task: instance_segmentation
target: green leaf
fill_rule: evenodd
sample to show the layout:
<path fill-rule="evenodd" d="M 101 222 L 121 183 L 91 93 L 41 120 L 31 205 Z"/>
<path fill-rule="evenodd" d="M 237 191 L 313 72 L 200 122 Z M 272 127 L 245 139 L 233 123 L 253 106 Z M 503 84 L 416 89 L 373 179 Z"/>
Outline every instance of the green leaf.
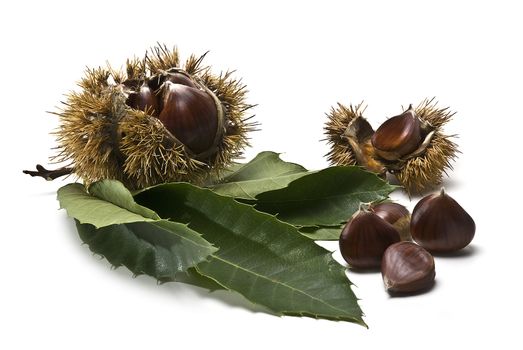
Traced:
<path fill-rule="evenodd" d="M 340 225 L 338 226 L 307 226 L 299 228 L 299 232 L 303 235 L 311 239 L 316 240 L 338 240 L 344 225 Z"/>
<path fill-rule="evenodd" d="M 318 171 L 308 171 L 300 165 L 282 161 L 277 153 L 271 152 L 261 152 L 251 161 L 242 165 L 234 164 L 229 174 L 223 178 L 221 182 L 209 187 L 218 194 L 231 196 L 241 201 L 252 204 L 256 204 L 256 209 L 275 215 L 281 220 L 288 222 L 299 228 L 301 233 L 307 237 L 317 240 L 337 240 L 343 226 L 359 207 L 360 202 L 380 201 L 386 198 L 396 187 L 389 184 L 375 175 L 358 167 L 333 167 Z"/>
<path fill-rule="evenodd" d="M 288 315 L 297 315 L 355 322 L 364 325 L 362 314 L 345 273 L 345 269 L 332 258 L 331 253 L 300 234 L 295 227 L 280 221 L 271 215 L 257 211 L 251 206 L 237 202 L 233 198 L 218 195 L 207 189 L 203 189 L 184 183 L 171 183 L 157 186 L 146 190 L 136 195 L 137 202 L 154 210 L 162 217 L 168 217 L 178 222 L 188 223 L 190 228 L 202 234 L 204 238 L 219 248 L 218 252 L 213 253 L 208 261 L 198 264 L 196 268 L 198 272 L 212 279 L 226 288 L 238 292 L 252 302 L 265 306 L 277 313 Z"/>
<path fill-rule="evenodd" d="M 276 190 L 260 193 L 256 197 L 256 209 L 276 215 L 281 220 L 297 226 L 337 226 L 346 222 L 357 210 L 361 202 L 367 202 L 380 201 L 386 198 L 396 187 L 379 178 L 376 174 L 371 173 L 354 166 L 336 166 L 303 176 L 291 182 L 287 187 Z"/>
<path fill-rule="evenodd" d="M 296 173 L 307 172 L 307 169 L 298 164 L 284 161 L 280 158 L 279 154 L 271 151 L 265 151 L 259 153 L 257 156 L 247 163 L 242 165 L 239 168 L 237 165 L 233 166 L 234 171 L 230 174 L 224 177 L 222 182 L 238 182 L 252 180 L 256 180 L 278 176 L 286 175 Z"/>
<path fill-rule="evenodd" d="M 161 281 L 173 280 L 178 272 L 183 272 L 199 263 L 204 261 L 217 249 L 199 234 L 184 224 L 161 219 L 154 211 L 138 205 L 123 186 L 115 181 L 102 181 L 92 185 L 89 189 L 92 194 L 88 193 L 82 184 L 72 184 L 62 187 L 58 192 L 58 198 L 62 208 L 66 209 L 69 215 L 76 219 L 78 231 L 82 240 L 87 244 L 92 251 L 105 257 L 114 266 L 124 265 L 135 274 L 145 273 L 154 277 Z M 100 196 L 96 198 L 93 194 Z M 147 217 L 136 213 L 141 213 Z"/>
<path fill-rule="evenodd" d="M 306 169 L 300 165 L 284 161 L 279 158 L 279 154 L 272 152 L 261 152 L 252 161 L 240 166 L 234 165 L 233 170 L 220 181 L 220 183 L 210 186 L 216 193 L 233 197 L 240 199 L 251 200 L 260 193 L 271 190 L 282 188 L 286 186 L 292 181 L 308 173 Z"/>
<path fill-rule="evenodd" d="M 218 290 L 224 290 L 225 288 L 210 278 L 205 276 L 196 270 L 196 268 L 191 268 L 184 272 L 178 275 L 177 276 L 176 282 L 180 282 L 192 285 L 209 290 L 210 292 Z"/>
<path fill-rule="evenodd" d="M 60 203 L 60 208 L 65 209 L 70 217 L 77 219 L 82 223 L 88 223 L 93 225 L 98 228 L 115 224 L 150 221 L 154 221 L 160 219 L 154 211 L 136 204 L 131 194 L 120 182 L 112 180 L 104 180 L 89 186 L 89 194 L 84 185 L 77 183 L 68 184 L 58 190 L 58 199 Z"/>
<path fill-rule="evenodd" d="M 89 224 L 82 224 L 76 221 L 78 232 L 82 241 L 88 245 L 91 251 L 104 257 L 115 267 L 126 266 L 134 275 L 146 274 L 155 278 L 162 282 L 176 280 L 178 273 L 187 271 L 187 269 L 207 259 L 211 253 L 218 250 L 202 239 L 200 243 L 186 241 L 186 236 L 194 236 L 199 237 L 196 233 L 182 224 L 163 220 L 156 222 L 139 222 L 107 226 L 98 229 L 94 226 Z"/>

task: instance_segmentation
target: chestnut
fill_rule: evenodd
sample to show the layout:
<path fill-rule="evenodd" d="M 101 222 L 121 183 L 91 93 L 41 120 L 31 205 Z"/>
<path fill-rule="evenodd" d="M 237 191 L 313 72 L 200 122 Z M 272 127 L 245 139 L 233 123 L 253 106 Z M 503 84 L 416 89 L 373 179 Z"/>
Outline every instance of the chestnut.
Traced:
<path fill-rule="evenodd" d="M 433 285 L 435 277 L 435 266 L 434 259 L 431 254 L 422 247 L 412 242 L 401 242 L 390 245 L 384 253 L 381 266 L 383 281 L 388 292 L 395 293 L 410 293 L 422 291 L 428 289 Z"/>
<path fill-rule="evenodd" d="M 475 223 L 471 216 L 451 197 L 442 188 L 439 194 L 431 194 L 421 199 L 416 205 L 412 213 L 410 229 L 413 239 L 420 245 L 429 251 L 446 253 L 456 251 L 465 247 L 471 242 L 475 234 Z"/>
<path fill-rule="evenodd" d="M 218 110 L 214 99 L 205 91 L 187 85 L 177 84 L 167 80 L 163 85 L 162 92 L 163 98 L 161 102 L 162 109 L 159 115 L 159 119 L 163 124 L 173 135 L 193 152 L 198 154 L 210 149 L 214 143 L 218 130 Z"/>
<path fill-rule="evenodd" d="M 407 208 L 401 204 L 390 202 L 384 202 L 373 205 L 372 208 L 373 212 L 389 223 L 394 226 L 400 235 L 401 241 L 411 240 L 410 227 L 410 223 L 411 215 Z"/>
<path fill-rule="evenodd" d="M 397 230 L 390 224 L 370 210 L 368 205 L 360 205 L 360 210 L 354 214 L 342 230 L 339 241 L 339 245 L 341 254 L 347 263 L 353 268 L 361 269 L 370 268 L 380 268 L 382 256 L 387 247 L 392 244 L 400 241 L 400 236 Z"/>
<path fill-rule="evenodd" d="M 390 161 L 395 161 L 416 150 L 422 142 L 422 134 L 421 123 L 411 104 L 408 109 L 404 112 L 387 120 L 376 130 L 371 139 L 372 144 L 375 149 L 377 154 L 384 159 Z"/>
<path fill-rule="evenodd" d="M 159 112 L 159 107 L 157 97 L 152 89 L 147 85 L 143 84 L 138 91 L 130 94 L 126 102 L 132 108 L 147 112 L 151 115 L 158 116 Z"/>

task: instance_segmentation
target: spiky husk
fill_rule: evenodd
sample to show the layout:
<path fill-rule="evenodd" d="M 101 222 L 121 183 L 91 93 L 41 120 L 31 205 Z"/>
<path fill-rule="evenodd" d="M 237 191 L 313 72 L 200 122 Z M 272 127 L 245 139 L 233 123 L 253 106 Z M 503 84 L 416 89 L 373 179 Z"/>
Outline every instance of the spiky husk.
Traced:
<path fill-rule="evenodd" d="M 433 128 L 437 129 L 441 129 L 444 125 L 450 121 L 455 114 L 455 112 L 452 112 L 449 107 L 439 108 L 438 103 L 433 96 L 433 98 L 423 100 L 415 109 L 416 113 L 420 119 L 430 124 Z"/>
<path fill-rule="evenodd" d="M 345 136 L 345 132 L 350 122 L 358 117 L 361 117 L 366 107 L 364 107 L 363 102 L 355 106 L 351 104 L 348 107 L 340 103 L 337 104 L 337 108 L 332 107 L 330 113 L 326 114 L 328 119 L 324 128 L 326 139 L 331 148 L 326 156 L 329 162 L 334 165 L 357 165 L 357 161 L 355 153 L 353 149 Z"/>
<path fill-rule="evenodd" d="M 164 44 L 151 49 L 151 54 L 142 59 L 129 59 L 124 73 L 110 67 L 93 69 L 87 69 L 85 76 L 79 83 L 82 91 L 70 93 L 59 116 L 62 123 L 56 132 L 59 152 L 53 159 L 58 162 L 66 162 L 73 166 L 75 174 L 88 183 L 107 178 L 120 180 L 131 188 L 140 188 L 171 181 L 186 181 L 198 183 L 211 174 L 214 176 L 235 159 L 241 156 L 242 150 L 249 145 L 247 133 L 255 129 L 257 124 L 249 120 L 253 117 L 244 115 L 253 106 L 246 103 L 246 89 L 240 80 L 233 79 L 230 72 L 214 75 L 207 66 L 202 66 L 204 55 L 198 57 L 191 55 L 182 67 L 179 67 L 179 56 L 176 48 L 168 49 Z M 225 131 L 223 137 L 217 144 L 217 152 L 203 159 L 195 159 L 194 155 L 169 132 L 158 119 L 145 112 L 132 109 L 126 105 L 126 96 L 123 90 L 125 83 L 164 72 L 174 67 L 182 69 L 206 86 L 220 101 L 224 109 L 225 121 Z"/>
<path fill-rule="evenodd" d="M 364 140 L 358 140 L 357 146 L 351 145 L 347 132 L 351 123 L 361 117 L 364 109 L 361 104 L 347 107 L 339 103 L 337 107 L 333 107 L 328 115 L 328 119 L 324 128 L 327 140 L 331 148 L 327 156 L 330 163 L 334 165 L 359 165 L 378 174 L 383 174 L 385 170 L 395 175 L 398 180 L 408 193 L 422 193 L 440 184 L 446 171 L 452 168 L 451 163 L 456 157 L 459 151 L 457 145 L 451 140 L 454 136 L 447 136 L 442 133 L 443 126 L 450 121 L 455 113 L 448 108 L 438 108 L 436 100 L 433 98 L 424 100 L 415 108 L 415 112 L 422 122 L 425 128 L 425 134 L 429 139 L 428 144 L 424 144 L 412 154 L 396 161 L 387 161 L 376 155 L 371 143 Z"/>
<path fill-rule="evenodd" d="M 377 160 L 375 150 L 371 142 L 371 138 L 374 131 L 369 123 L 362 115 L 365 109 L 362 103 L 354 107 L 351 104 L 348 108 L 339 103 L 337 109 L 333 108 L 328 116 L 329 119 L 325 128 L 327 139 L 331 145 L 331 150 L 327 156 L 331 164 L 342 165 L 359 165 L 368 170 L 381 176 L 385 176 L 386 170 L 382 162 Z"/>
<path fill-rule="evenodd" d="M 451 161 L 455 158 L 458 151 L 456 144 L 450 140 L 450 136 L 443 135 L 439 132 L 435 132 L 431 142 L 427 148 L 424 154 L 419 156 L 408 159 L 401 169 L 394 173 L 398 180 L 409 194 L 414 193 L 423 193 L 442 183 L 443 176 L 448 169 L 452 169 Z"/>
<path fill-rule="evenodd" d="M 443 177 L 447 170 L 452 169 L 451 161 L 455 159 L 459 151 L 456 143 L 450 140 L 454 136 L 449 136 L 442 134 L 441 130 L 444 125 L 451 120 L 455 113 L 450 111 L 449 107 L 443 108 L 438 108 L 437 103 L 434 98 L 422 101 L 415 109 L 416 113 L 421 120 L 429 124 L 434 129 L 434 134 L 424 153 L 418 156 L 407 159 L 400 169 L 394 173 L 398 180 L 409 194 L 414 193 L 422 193 L 432 189 L 437 185 L 441 184 Z"/>

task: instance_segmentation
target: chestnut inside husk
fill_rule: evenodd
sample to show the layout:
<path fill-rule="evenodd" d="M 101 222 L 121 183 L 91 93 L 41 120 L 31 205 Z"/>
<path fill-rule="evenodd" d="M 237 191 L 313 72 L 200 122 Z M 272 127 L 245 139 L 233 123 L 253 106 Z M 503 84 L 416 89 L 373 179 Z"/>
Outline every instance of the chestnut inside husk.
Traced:
<path fill-rule="evenodd" d="M 412 105 L 402 113 L 387 120 L 375 131 L 363 116 L 365 109 L 362 104 L 347 107 L 340 104 L 328 114 L 328 120 L 325 126 L 325 133 L 332 148 L 327 155 L 330 162 L 335 165 L 359 165 L 383 177 L 388 173 L 394 175 L 408 193 L 422 193 L 441 183 L 443 176 L 451 166 L 451 162 L 458 152 L 457 145 L 451 140 L 453 136 L 443 135 L 442 128 L 455 114 L 447 108 L 439 108 L 433 99 L 427 99 L 414 108 Z"/>
<path fill-rule="evenodd" d="M 128 97 L 126 103 L 131 107 L 145 112 L 158 118 L 175 139 L 185 146 L 197 158 L 204 158 L 217 152 L 219 143 L 224 131 L 224 112 L 222 104 L 214 93 L 181 69 L 173 68 L 165 72 L 141 79 L 129 80 L 123 83 L 127 88 Z"/>
<path fill-rule="evenodd" d="M 202 184 L 210 178 L 219 177 L 222 170 L 242 155 L 243 150 L 249 143 L 248 133 L 255 130 L 258 124 L 249 120 L 253 117 L 245 114 L 254 106 L 246 103 L 246 88 L 240 80 L 232 78 L 232 71 L 214 75 L 210 68 L 202 65 L 205 54 L 199 57 L 192 55 L 181 65 L 176 47 L 171 50 L 164 45 L 158 45 L 147 52 L 144 58 L 128 59 L 125 70 L 115 70 L 109 66 L 87 70 L 85 75 L 79 83 L 80 89 L 69 94 L 62 110 L 56 114 L 60 117 L 60 126 L 57 131 L 58 153 L 52 160 L 61 163 L 67 163 L 67 167 L 53 173 L 39 166 L 36 171 L 24 171 L 28 174 L 52 179 L 73 172 L 87 184 L 104 179 L 119 180 L 131 189 L 138 189 L 165 182 L 180 181 Z"/>

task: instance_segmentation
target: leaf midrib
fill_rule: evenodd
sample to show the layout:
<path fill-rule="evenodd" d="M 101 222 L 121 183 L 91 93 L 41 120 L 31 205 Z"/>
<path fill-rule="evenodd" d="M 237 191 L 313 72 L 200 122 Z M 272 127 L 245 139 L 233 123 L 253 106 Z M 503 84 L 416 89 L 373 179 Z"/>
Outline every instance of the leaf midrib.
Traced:
<path fill-rule="evenodd" d="M 83 203 L 77 204 L 81 210 L 86 212 L 84 213 L 90 215 L 94 212 L 100 208 L 94 207 L 96 201 L 104 203 L 98 203 L 98 206 L 102 205 L 106 207 L 113 206 L 118 208 L 124 211 L 129 215 L 137 217 L 137 221 L 129 221 L 124 223 L 143 222 L 156 222 L 160 220 L 146 217 L 140 214 L 105 199 L 96 196 L 86 191 L 84 186 L 84 190 L 80 193 L 79 192 L 67 194 L 65 195 L 75 201 L 80 197 L 82 201 L 86 201 Z M 69 210 L 62 206 L 61 200 L 60 202 L 60 207 L 66 210 L 69 215 Z M 95 227 L 100 228 L 105 226 L 94 225 Z M 138 220 L 140 217 L 142 221 Z"/>
<path fill-rule="evenodd" d="M 279 175 L 262 178 L 258 179 L 250 180 L 246 180 L 227 182 L 221 183 L 216 185 L 211 188 L 215 188 L 224 187 L 227 185 L 236 185 L 240 186 L 242 184 L 252 184 L 258 182 L 264 182 L 271 181 L 277 184 L 274 179 L 278 179 L 296 176 L 304 174 L 311 174 L 315 172 L 305 171 L 304 172 L 300 172 L 290 173 Z"/>
<path fill-rule="evenodd" d="M 232 178 L 237 177 L 243 173 L 252 169 L 250 168 L 255 168 L 259 166 L 259 164 L 265 162 L 272 157 L 276 156 L 276 161 L 279 161 L 281 165 L 291 165 L 303 168 L 302 172 L 308 172 L 308 170 L 296 163 L 286 162 L 281 159 L 279 154 L 270 151 L 265 153 L 261 156 L 258 154 L 257 158 L 245 164 L 234 172 L 228 177 L 225 179 L 232 177 Z M 276 175 L 278 176 L 284 176 L 300 172 L 289 170 L 284 173 Z M 242 181 L 230 181 L 233 182 L 244 182 Z M 261 178 L 261 180 L 265 178 Z"/>
<path fill-rule="evenodd" d="M 150 223 L 154 225 L 161 230 L 166 232 L 170 234 L 174 234 L 181 239 L 189 242 L 202 248 L 207 249 L 208 247 L 189 238 L 179 234 L 175 232 L 173 232 L 159 225 L 160 222 L 166 222 L 179 224 L 184 226 L 188 229 L 192 231 L 197 235 L 203 239 L 200 234 L 188 227 L 184 224 L 167 220 L 161 219 L 163 220 L 158 220 L 150 222 Z M 213 244 L 207 241 L 210 247 L 215 248 Z"/>
<path fill-rule="evenodd" d="M 350 315 L 344 310 L 340 308 L 334 306 L 321 299 L 320 299 L 305 292 L 280 281 L 275 280 L 240 266 L 228 260 L 219 257 L 211 253 L 212 258 L 219 260 L 236 268 L 242 270 L 255 276 L 269 281 L 270 282 L 283 286 L 293 291 L 295 291 L 325 305 L 330 308 L 334 310 L 342 313 L 348 315 L 354 319 L 356 319 L 355 317 Z M 278 310 L 273 310 L 276 311 Z"/>
<path fill-rule="evenodd" d="M 174 234 L 180 239 L 207 250 L 207 247 L 203 244 L 187 237 L 176 232 L 173 232 L 161 226 L 160 222 L 172 223 L 177 224 L 169 220 L 161 219 L 159 220 L 145 217 L 126 208 L 114 203 L 98 197 L 85 191 L 85 193 L 76 193 L 69 195 L 76 198 L 81 196 L 83 200 L 89 200 L 89 202 L 81 203 L 77 205 L 89 215 L 99 209 L 91 205 L 98 201 L 105 206 L 114 206 L 124 211 L 132 216 L 138 216 L 137 221 L 131 221 L 123 223 L 118 223 L 124 225 L 143 222 L 149 222 L 159 229 L 170 234 Z M 203 239 L 203 237 L 186 225 L 184 225 L 188 230 L 192 230 L 197 235 Z M 211 247 L 215 246 L 209 242 L 208 243 Z M 97 228 L 102 228 L 97 225 L 93 225 Z M 178 223 L 182 226 L 184 224 Z M 142 221 L 138 220 L 139 217 Z M 112 224 L 117 224 L 116 222 Z"/>
<path fill-rule="evenodd" d="M 265 200 L 257 198 L 259 204 L 274 203 L 285 203 L 304 202 L 308 202 L 324 200 L 328 200 L 337 198 L 341 198 L 354 197 L 359 195 L 373 193 L 385 194 L 388 192 L 385 190 L 378 190 L 376 191 L 364 191 L 348 194 L 341 194 L 325 196 L 313 198 L 303 198 L 288 200 Z"/>

